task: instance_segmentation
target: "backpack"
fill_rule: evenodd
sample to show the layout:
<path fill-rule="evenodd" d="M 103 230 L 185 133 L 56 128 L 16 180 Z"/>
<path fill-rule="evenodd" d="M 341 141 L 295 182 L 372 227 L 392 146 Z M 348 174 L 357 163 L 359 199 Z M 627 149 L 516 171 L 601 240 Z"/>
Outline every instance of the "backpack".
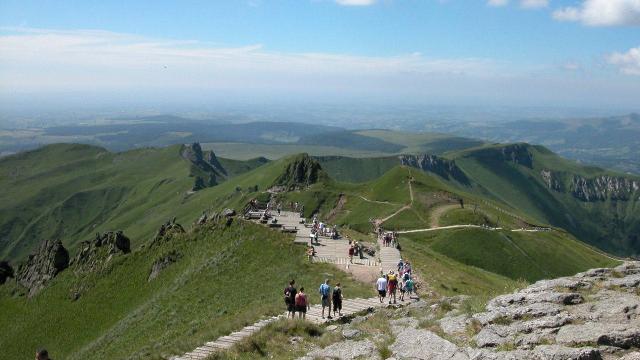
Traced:
<path fill-rule="evenodd" d="M 299 294 L 297 294 L 295 298 L 295 305 L 298 306 L 305 306 L 307 305 L 306 300 L 306 296 Z"/>

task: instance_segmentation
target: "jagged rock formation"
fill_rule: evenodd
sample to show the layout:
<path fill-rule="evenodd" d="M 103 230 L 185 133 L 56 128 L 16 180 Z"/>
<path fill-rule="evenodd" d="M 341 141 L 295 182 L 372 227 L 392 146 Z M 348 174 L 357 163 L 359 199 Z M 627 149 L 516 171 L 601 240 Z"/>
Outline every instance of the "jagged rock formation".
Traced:
<path fill-rule="evenodd" d="M 319 181 L 323 175 L 321 166 L 317 161 L 306 154 L 304 154 L 297 157 L 292 161 L 288 163 L 283 173 L 278 178 L 273 185 L 277 187 L 283 187 L 287 190 L 291 190 L 299 188 L 303 188 L 313 184 Z"/>
<path fill-rule="evenodd" d="M 399 158 L 402 165 L 410 166 L 428 172 L 434 173 L 448 180 L 453 179 L 462 184 L 469 185 L 469 180 L 462 170 L 455 164 L 455 161 L 448 160 L 434 155 L 424 154 L 419 155 L 400 155 Z"/>
<path fill-rule="evenodd" d="M 640 181 L 625 177 L 618 177 L 607 175 L 602 175 L 592 178 L 588 178 L 578 175 L 570 175 L 570 179 L 568 189 L 572 196 L 582 201 L 586 202 L 603 201 L 609 199 L 626 201 L 633 198 L 634 194 L 640 191 Z M 565 192 L 565 188 L 562 181 L 563 173 L 554 172 L 549 170 L 542 170 L 540 174 L 543 180 L 549 189 L 560 192 Z"/>
<path fill-rule="evenodd" d="M 184 228 L 178 223 L 174 217 L 173 219 L 161 225 L 156 234 L 152 240 L 151 245 L 153 246 L 170 239 L 177 234 L 181 234 L 185 233 Z"/>
<path fill-rule="evenodd" d="M 14 277 L 14 271 L 10 264 L 6 261 L 0 261 L 0 285 L 4 284 L 8 278 L 10 278 Z"/>
<path fill-rule="evenodd" d="M 75 272 L 95 272 L 103 270 L 114 254 L 125 254 L 130 252 L 130 239 L 121 231 L 112 232 L 98 233 L 92 241 L 85 241 L 81 243 L 80 250 L 71 263 Z"/>
<path fill-rule="evenodd" d="M 46 284 L 58 274 L 69 266 L 69 254 L 60 240 L 46 240 L 41 242 L 36 252 L 30 255 L 25 263 L 21 264 L 16 274 L 16 279 L 18 283 L 28 289 L 28 296 L 31 297 L 35 295 L 44 288 Z"/>
<path fill-rule="evenodd" d="M 614 177 L 606 175 L 602 175 L 591 179 L 576 175 L 572 177 L 570 188 L 573 196 L 583 201 L 588 201 L 605 200 L 609 198 L 613 200 L 629 200 L 636 191 L 640 190 L 640 182 L 623 177 Z"/>
<path fill-rule="evenodd" d="M 195 191 L 208 187 L 214 186 L 219 183 L 218 179 L 227 177 L 227 172 L 221 164 L 215 154 L 211 151 L 203 152 L 199 143 L 194 143 L 190 145 L 183 145 L 181 152 L 181 156 L 192 163 L 192 174 L 195 178 L 192 190 Z"/>
<path fill-rule="evenodd" d="M 540 174 L 542 178 L 548 189 L 560 192 L 564 192 L 564 189 L 561 182 L 557 177 L 554 172 L 553 172 L 549 170 L 542 170 Z"/>
<path fill-rule="evenodd" d="M 147 281 L 151 281 L 158 277 L 159 274 L 165 269 L 174 263 L 178 261 L 181 256 L 178 252 L 173 251 L 163 256 L 154 262 Z"/>

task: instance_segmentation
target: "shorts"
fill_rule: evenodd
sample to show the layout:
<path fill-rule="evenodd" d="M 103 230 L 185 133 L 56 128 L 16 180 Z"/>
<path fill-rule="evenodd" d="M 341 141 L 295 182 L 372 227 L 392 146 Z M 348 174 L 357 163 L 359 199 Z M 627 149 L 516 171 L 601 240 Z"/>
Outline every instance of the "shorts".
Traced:
<path fill-rule="evenodd" d="M 342 308 L 342 303 L 341 299 L 340 301 L 335 301 L 334 299 L 333 306 L 334 310 L 341 310 Z"/>
<path fill-rule="evenodd" d="M 295 312 L 296 310 L 296 306 L 294 304 L 288 303 L 287 304 L 287 308 L 288 312 Z"/>
<path fill-rule="evenodd" d="M 323 307 L 326 307 L 331 306 L 330 300 L 328 296 L 322 296 L 322 298 L 321 302 Z"/>
<path fill-rule="evenodd" d="M 307 308 L 307 306 L 299 305 L 297 306 L 295 306 L 295 310 L 298 312 L 305 314 L 306 314 Z"/>
<path fill-rule="evenodd" d="M 396 292 L 396 288 L 395 286 L 391 286 L 388 288 L 388 292 L 390 293 L 394 293 Z"/>
<path fill-rule="evenodd" d="M 382 297 L 386 297 L 386 290 L 378 290 L 379 295 Z"/>

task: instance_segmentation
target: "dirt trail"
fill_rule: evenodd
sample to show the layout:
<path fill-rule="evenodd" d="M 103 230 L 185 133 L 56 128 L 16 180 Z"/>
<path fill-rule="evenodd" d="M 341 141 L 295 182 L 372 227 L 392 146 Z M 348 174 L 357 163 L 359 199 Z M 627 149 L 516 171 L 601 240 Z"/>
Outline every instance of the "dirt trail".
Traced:
<path fill-rule="evenodd" d="M 458 204 L 447 204 L 445 205 L 439 206 L 435 208 L 431 211 L 430 218 L 430 227 L 432 228 L 436 228 L 440 227 L 439 221 L 442 216 L 445 213 L 450 210 L 452 210 L 460 207 L 460 205 Z"/>

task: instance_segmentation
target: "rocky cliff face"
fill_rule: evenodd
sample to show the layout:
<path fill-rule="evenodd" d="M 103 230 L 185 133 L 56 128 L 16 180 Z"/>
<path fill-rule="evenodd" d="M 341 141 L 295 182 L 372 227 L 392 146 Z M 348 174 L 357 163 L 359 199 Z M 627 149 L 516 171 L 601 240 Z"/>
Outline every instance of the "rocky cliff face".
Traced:
<path fill-rule="evenodd" d="M 28 257 L 27 261 L 19 267 L 16 276 L 18 283 L 27 288 L 29 297 L 36 295 L 41 290 L 45 287 L 46 283 L 55 277 L 60 272 L 69 266 L 69 254 L 62 244 L 60 240 L 45 240 L 39 246 L 36 252 Z"/>
<path fill-rule="evenodd" d="M 623 177 L 614 177 L 606 175 L 602 175 L 594 178 L 586 178 L 579 176 L 573 176 L 570 187 L 573 195 L 580 200 L 587 201 L 605 200 L 608 198 L 615 200 L 628 200 L 632 197 L 634 193 L 640 190 L 640 182 Z"/>
<path fill-rule="evenodd" d="M 568 191 L 576 198 L 584 202 L 603 201 L 608 199 L 625 201 L 633 198 L 634 194 L 640 191 L 640 181 L 624 177 L 616 177 L 607 175 L 603 175 L 592 178 L 587 178 L 577 175 L 570 175 L 570 181 L 568 187 Z M 565 192 L 567 189 L 563 186 L 561 174 L 547 170 L 542 170 L 540 176 L 549 189 L 560 192 Z"/>
<path fill-rule="evenodd" d="M 192 190 L 195 191 L 208 187 L 214 186 L 218 184 L 220 180 L 219 179 L 226 177 L 227 173 L 214 153 L 210 151 L 203 152 L 199 143 L 195 143 L 188 145 L 184 145 L 181 150 L 181 156 L 190 161 L 195 169 L 191 172 L 195 178 L 194 185 Z"/>
<path fill-rule="evenodd" d="M 74 258 L 71 263 L 75 272 L 97 272 L 103 270 L 107 265 L 114 255 L 130 253 L 130 239 L 121 231 L 98 233 L 92 241 L 85 241 L 81 243 L 79 252 Z"/>
<path fill-rule="evenodd" d="M 10 264 L 6 261 L 0 261 L 0 285 L 4 284 L 8 278 L 12 278 L 14 275 L 14 271 Z"/>
<path fill-rule="evenodd" d="M 463 184 L 469 184 L 469 180 L 462 170 L 452 161 L 432 155 L 424 154 L 418 155 L 404 155 L 398 156 L 402 165 L 409 166 L 420 169 L 426 172 L 434 173 L 448 180 L 453 179 Z"/>
<path fill-rule="evenodd" d="M 288 164 L 282 174 L 278 178 L 273 185 L 285 188 L 285 189 L 290 190 L 297 188 L 303 188 L 313 184 L 319 181 L 322 175 L 322 170 L 321 166 L 317 161 L 306 154 L 299 156 Z"/>
<path fill-rule="evenodd" d="M 503 160 L 508 161 L 531 168 L 533 167 L 533 156 L 528 149 L 528 145 L 522 144 L 515 144 L 502 147 L 500 152 L 503 158 Z"/>

